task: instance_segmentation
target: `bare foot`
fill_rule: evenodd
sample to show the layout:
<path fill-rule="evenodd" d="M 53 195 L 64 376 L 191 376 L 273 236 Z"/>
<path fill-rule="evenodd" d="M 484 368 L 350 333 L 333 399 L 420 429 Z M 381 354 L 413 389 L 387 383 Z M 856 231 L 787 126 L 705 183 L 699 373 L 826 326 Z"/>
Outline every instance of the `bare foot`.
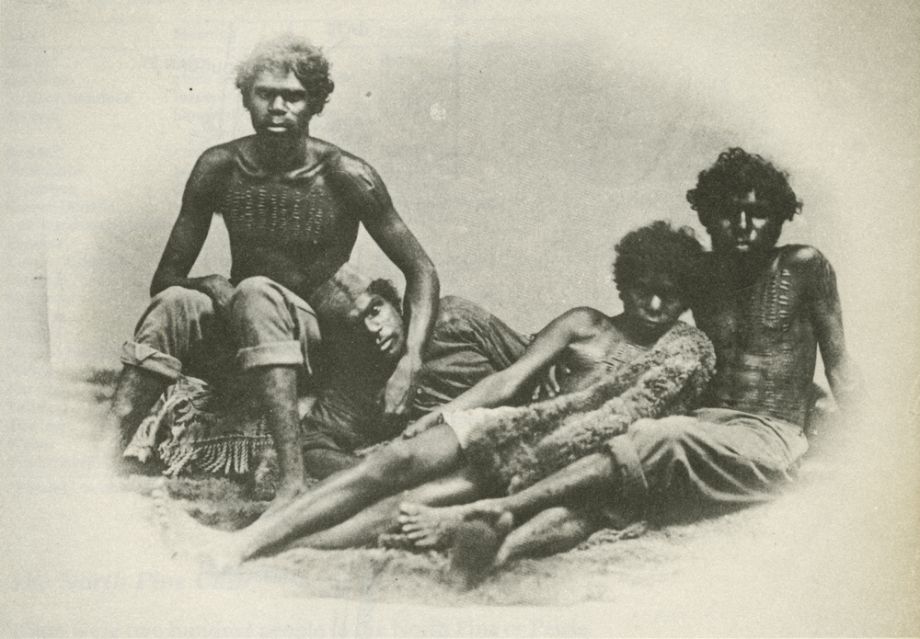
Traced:
<path fill-rule="evenodd" d="M 398 519 L 402 533 L 419 549 L 445 549 L 451 545 L 454 530 L 466 520 L 480 516 L 495 519 L 504 512 L 491 500 L 482 500 L 469 504 L 445 507 L 433 507 L 407 502 L 401 504 Z"/>
<path fill-rule="evenodd" d="M 243 556 L 236 550 L 232 533 L 215 530 L 199 524 L 176 503 L 170 499 L 164 485 L 160 485 L 152 491 L 151 495 L 153 499 L 157 518 L 167 544 L 173 553 L 173 557 L 180 557 L 201 561 L 218 569 L 225 569 L 238 566 L 243 562 Z"/>
<path fill-rule="evenodd" d="M 446 580 L 457 589 L 468 590 L 478 585 L 496 565 L 496 557 L 504 540 L 513 527 L 513 515 L 506 511 L 499 514 L 493 513 L 477 513 L 469 517 L 453 530 L 453 541 L 450 554 L 451 558 Z"/>
<path fill-rule="evenodd" d="M 452 531 L 462 522 L 467 512 L 464 506 L 457 506 L 436 508 L 414 503 L 400 503 L 400 512 L 398 519 L 403 536 L 418 549 L 436 549 L 447 548 L 451 542 Z"/>

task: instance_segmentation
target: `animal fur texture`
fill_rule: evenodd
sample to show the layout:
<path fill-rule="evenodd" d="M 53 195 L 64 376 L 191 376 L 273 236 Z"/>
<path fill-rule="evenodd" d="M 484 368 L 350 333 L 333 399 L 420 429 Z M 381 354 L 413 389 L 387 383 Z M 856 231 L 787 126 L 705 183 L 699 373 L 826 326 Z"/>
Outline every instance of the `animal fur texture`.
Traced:
<path fill-rule="evenodd" d="M 589 454 L 600 451 L 609 439 L 624 432 L 637 419 L 685 413 L 695 408 L 715 369 L 715 355 L 711 343 L 700 330 L 678 321 L 649 351 L 615 371 L 608 377 L 584 390 L 524 406 L 474 409 L 447 414 L 445 418 L 452 426 L 469 430 L 470 435 L 464 452 L 469 465 L 480 480 L 513 493 Z"/>

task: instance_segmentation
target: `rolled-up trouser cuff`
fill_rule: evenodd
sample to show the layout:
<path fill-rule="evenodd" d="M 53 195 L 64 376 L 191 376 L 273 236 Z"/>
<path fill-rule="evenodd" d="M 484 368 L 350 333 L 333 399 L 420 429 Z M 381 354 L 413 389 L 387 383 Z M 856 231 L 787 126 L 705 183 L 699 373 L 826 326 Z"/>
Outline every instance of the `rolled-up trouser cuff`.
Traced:
<path fill-rule="evenodd" d="M 648 483 L 635 447 L 629 437 L 625 434 L 611 438 L 607 443 L 607 449 L 617 469 L 618 475 L 618 485 L 615 494 L 615 501 L 608 510 L 614 511 L 628 523 L 643 518 L 649 489 Z"/>
<path fill-rule="evenodd" d="M 273 342 L 240 348 L 237 353 L 237 363 L 242 370 L 247 370 L 255 367 L 266 366 L 277 366 L 288 365 L 297 366 L 305 364 L 300 342 L 295 340 L 279 342 Z"/>
<path fill-rule="evenodd" d="M 121 360 L 123 364 L 135 366 L 141 369 L 161 375 L 173 380 L 177 379 L 182 373 L 182 364 L 179 359 L 154 349 L 147 345 L 132 341 L 126 341 L 122 348 Z"/>

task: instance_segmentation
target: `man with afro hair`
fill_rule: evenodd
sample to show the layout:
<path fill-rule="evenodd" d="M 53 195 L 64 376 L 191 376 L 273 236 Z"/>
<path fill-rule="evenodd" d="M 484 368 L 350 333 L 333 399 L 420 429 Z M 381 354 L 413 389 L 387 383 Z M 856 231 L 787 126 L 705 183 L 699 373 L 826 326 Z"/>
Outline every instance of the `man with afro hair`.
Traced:
<path fill-rule="evenodd" d="M 845 412 L 858 408 L 863 389 L 848 356 L 834 271 L 827 259 L 814 247 L 802 245 L 776 246 L 783 225 L 802 208 L 784 173 L 760 156 L 734 147 L 720 154 L 714 165 L 700 173 L 697 185 L 686 196 L 711 238 L 712 249 L 698 267 L 698 283 L 691 300 L 696 325 L 710 337 L 716 352 L 716 371 L 701 407 L 688 415 L 636 420 L 624 433 L 611 438 L 604 447 L 515 494 L 458 507 L 439 517 L 453 523 L 455 576 L 470 585 L 492 567 L 533 552 L 569 548 L 593 529 L 588 518 L 573 517 L 572 510 L 586 506 L 625 522 L 646 519 L 660 523 L 722 513 L 745 505 L 769 500 L 794 474 L 797 464 L 809 447 L 804 430 L 815 399 L 813 379 L 819 349 L 833 395 Z M 411 531 L 423 528 L 417 516 L 403 527 Z"/>

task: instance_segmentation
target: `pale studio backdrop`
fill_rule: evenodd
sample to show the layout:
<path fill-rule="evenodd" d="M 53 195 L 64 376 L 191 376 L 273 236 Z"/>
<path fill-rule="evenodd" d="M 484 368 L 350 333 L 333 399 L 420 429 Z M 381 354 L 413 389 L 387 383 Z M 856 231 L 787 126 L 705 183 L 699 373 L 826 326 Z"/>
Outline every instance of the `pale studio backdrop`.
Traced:
<path fill-rule="evenodd" d="M 287 30 L 308 35 L 328 52 L 337 89 L 311 132 L 364 158 L 380 171 L 398 209 L 438 265 L 443 291 L 475 299 L 522 331 L 534 331 L 569 306 L 587 304 L 614 313 L 620 306 L 608 277 L 613 244 L 629 229 L 658 217 L 699 227 L 683 196 L 696 177 L 725 147 L 736 144 L 765 155 L 791 172 L 805 216 L 786 227 L 784 240 L 817 244 L 837 267 L 851 347 L 871 376 L 896 362 L 899 380 L 913 380 L 918 360 L 915 323 L 918 316 L 918 99 L 918 10 L 911 2 L 741 3 L 732 2 L 576 3 L 555 10 L 552 3 L 509 3 L 494 9 L 483 3 L 359 3 L 343 8 L 331 3 L 51 2 L 5 4 L 3 44 L 7 121 L 9 207 L 44 242 L 49 355 L 56 368 L 112 366 L 146 301 L 149 281 L 179 207 L 184 180 L 203 149 L 252 131 L 233 83 L 233 66 L 261 39 Z M 217 219 L 195 273 L 227 271 L 226 234 Z M 401 278 L 364 234 L 352 258 L 365 272 Z"/>

